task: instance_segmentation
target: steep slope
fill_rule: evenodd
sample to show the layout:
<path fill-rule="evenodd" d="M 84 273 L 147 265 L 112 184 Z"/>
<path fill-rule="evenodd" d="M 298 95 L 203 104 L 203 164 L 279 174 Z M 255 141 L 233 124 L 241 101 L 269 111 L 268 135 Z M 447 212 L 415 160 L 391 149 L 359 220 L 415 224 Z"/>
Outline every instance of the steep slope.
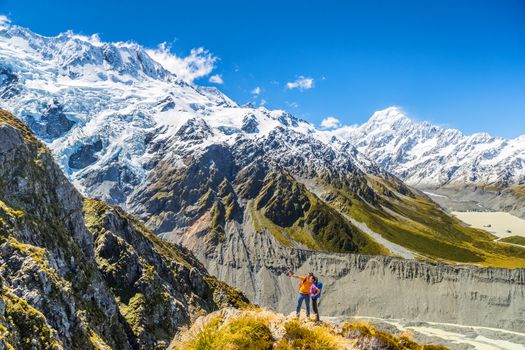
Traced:
<path fill-rule="evenodd" d="M 525 199 L 522 190 L 525 180 L 525 136 L 509 140 L 480 133 L 467 136 L 457 130 L 439 127 L 426 122 L 411 121 L 400 109 L 392 107 L 375 113 L 370 120 L 362 125 L 337 129 L 331 133 L 343 141 L 350 142 L 362 153 L 402 179 L 411 186 L 431 191 L 442 190 L 438 192 L 460 201 L 476 200 L 484 205 L 515 212 L 524 216 Z M 443 197 L 433 196 L 437 200 Z"/>
<path fill-rule="evenodd" d="M 116 208 L 110 208 L 100 202 L 88 201 L 86 205 L 87 228 L 83 216 L 83 199 L 60 171 L 47 148 L 34 137 L 27 126 L 8 113 L 0 110 L 0 252 L 2 296 L 4 305 L 0 318 L 8 321 L 1 342 L 23 349 L 44 348 L 85 349 L 96 348 L 148 349 L 154 346 L 164 347 L 181 325 L 189 322 L 195 313 L 212 311 L 220 306 L 244 304 L 246 300 L 239 292 L 208 275 L 203 267 L 184 249 L 162 242 L 135 220 Z M 161 326 L 150 332 L 154 322 L 162 322 Z"/>

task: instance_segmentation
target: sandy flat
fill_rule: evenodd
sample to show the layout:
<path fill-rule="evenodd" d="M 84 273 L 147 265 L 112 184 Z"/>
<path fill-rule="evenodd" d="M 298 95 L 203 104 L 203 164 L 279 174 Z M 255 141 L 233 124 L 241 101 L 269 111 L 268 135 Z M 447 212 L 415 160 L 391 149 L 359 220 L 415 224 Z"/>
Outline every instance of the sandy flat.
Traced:
<path fill-rule="evenodd" d="M 525 220 L 517 217 L 505 212 L 452 212 L 456 217 L 473 227 L 483 229 L 492 233 L 500 238 L 518 235 L 525 237 Z"/>

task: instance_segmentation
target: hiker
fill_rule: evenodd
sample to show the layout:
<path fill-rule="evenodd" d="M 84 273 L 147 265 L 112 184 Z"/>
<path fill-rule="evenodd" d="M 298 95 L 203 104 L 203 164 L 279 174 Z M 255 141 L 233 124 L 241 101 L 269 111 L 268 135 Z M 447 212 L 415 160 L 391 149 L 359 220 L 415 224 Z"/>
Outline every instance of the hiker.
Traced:
<path fill-rule="evenodd" d="M 312 302 L 313 312 L 314 312 L 316 316 L 315 320 L 320 322 L 320 317 L 318 307 L 318 300 L 320 296 L 321 293 L 322 283 L 319 282 L 317 277 L 315 276 L 310 276 L 311 287 L 310 288 L 310 298 Z"/>
<path fill-rule="evenodd" d="M 306 315 L 308 319 L 310 316 L 310 293 L 311 283 L 310 278 L 314 274 L 310 272 L 307 276 L 301 276 L 295 275 L 292 271 L 287 275 L 290 277 L 295 278 L 300 280 L 299 289 L 299 293 L 298 302 L 296 310 L 296 317 L 299 317 L 303 301 L 305 302 L 306 310 Z"/>

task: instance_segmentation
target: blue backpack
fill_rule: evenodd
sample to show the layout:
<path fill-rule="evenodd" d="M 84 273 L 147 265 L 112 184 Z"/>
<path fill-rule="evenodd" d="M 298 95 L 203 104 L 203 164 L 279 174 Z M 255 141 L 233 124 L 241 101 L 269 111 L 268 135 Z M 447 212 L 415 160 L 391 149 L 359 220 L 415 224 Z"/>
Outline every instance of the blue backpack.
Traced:
<path fill-rule="evenodd" d="M 320 291 L 320 292 L 316 297 L 315 295 L 314 299 L 318 299 L 320 298 L 322 293 L 323 283 L 319 281 L 318 282 L 316 285 L 317 287 Z"/>

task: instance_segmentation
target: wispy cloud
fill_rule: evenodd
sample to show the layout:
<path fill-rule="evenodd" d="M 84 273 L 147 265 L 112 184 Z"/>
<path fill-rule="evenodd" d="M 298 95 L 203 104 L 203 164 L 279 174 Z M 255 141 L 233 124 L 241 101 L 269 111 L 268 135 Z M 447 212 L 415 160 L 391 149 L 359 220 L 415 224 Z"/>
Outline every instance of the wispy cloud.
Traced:
<path fill-rule="evenodd" d="M 11 24 L 11 20 L 5 15 L 0 15 L 0 27 L 5 26 Z"/>
<path fill-rule="evenodd" d="M 310 77 L 306 77 L 301 75 L 296 80 L 292 82 L 288 82 L 286 85 L 286 88 L 291 90 L 292 89 L 296 89 L 296 88 L 302 91 L 313 88 L 314 86 L 314 79 Z"/>
<path fill-rule="evenodd" d="M 210 82 L 217 84 L 223 84 L 224 82 L 224 81 L 221 75 L 217 74 L 214 74 L 216 75 L 212 75 L 209 79 L 209 83 Z"/>
<path fill-rule="evenodd" d="M 175 74 L 180 78 L 189 82 L 193 82 L 195 79 L 209 75 L 213 70 L 218 59 L 218 58 L 203 47 L 192 49 L 189 56 L 184 57 L 180 57 L 172 53 L 168 44 L 164 42 L 159 45 L 156 49 L 150 49 L 146 51 L 153 59 L 159 63 L 166 69 Z"/>
<path fill-rule="evenodd" d="M 259 104 L 261 107 L 266 105 L 267 103 L 268 102 L 264 99 L 261 99 L 260 103 Z"/>
<path fill-rule="evenodd" d="M 337 128 L 341 126 L 341 123 L 339 119 L 330 115 L 322 120 L 320 126 L 324 129 L 332 129 Z"/>
<path fill-rule="evenodd" d="M 289 107 L 294 108 L 298 108 L 299 106 L 299 104 L 298 103 L 293 101 L 291 102 L 285 101 L 285 104 Z"/>
<path fill-rule="evenodd" d="M 256 95 L 256 96 L 260 94 L 262 91 L 262 89 L 258 86 L 256 87 L 252 90 L 251 89 L 251 94 Z"/>

